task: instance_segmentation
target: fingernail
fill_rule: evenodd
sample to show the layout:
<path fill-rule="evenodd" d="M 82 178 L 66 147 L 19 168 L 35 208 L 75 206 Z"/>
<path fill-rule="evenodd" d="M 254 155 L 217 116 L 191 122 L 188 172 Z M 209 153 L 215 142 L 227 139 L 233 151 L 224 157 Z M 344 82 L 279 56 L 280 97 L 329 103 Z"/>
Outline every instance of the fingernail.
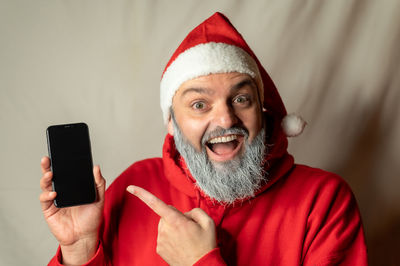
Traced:
<path fill-rule="evenodd" d="M 126 190 L 132 194 L 135 194 L 135 191 L 134 186 L 131 185 L 127 187 Z"/>

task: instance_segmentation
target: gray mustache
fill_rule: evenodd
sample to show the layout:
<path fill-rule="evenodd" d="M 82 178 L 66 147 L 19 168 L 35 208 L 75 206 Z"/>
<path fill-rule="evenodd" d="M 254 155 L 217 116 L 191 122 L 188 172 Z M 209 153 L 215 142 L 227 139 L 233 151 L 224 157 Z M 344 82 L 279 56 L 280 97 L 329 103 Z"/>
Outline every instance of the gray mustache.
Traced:
<path fill-rule="evenodd" d="M 249 134 L 247 130 L 243 128 L 239 127 L 234 127 L 227 129 L 225 129 L 221 127 L 218 127 L 212 131 L 205 133 L 205 134 L 202 139 L 202 145 L 205 145 L 209 139 L 225 135 L 233 134 L 242 135 L 247 139 Z"/>

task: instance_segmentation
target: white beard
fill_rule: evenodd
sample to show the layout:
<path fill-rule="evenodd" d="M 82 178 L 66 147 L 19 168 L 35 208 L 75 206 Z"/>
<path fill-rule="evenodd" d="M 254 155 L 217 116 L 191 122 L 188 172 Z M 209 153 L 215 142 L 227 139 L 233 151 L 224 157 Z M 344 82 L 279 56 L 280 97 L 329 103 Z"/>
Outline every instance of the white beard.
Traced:
<path fill-rule="evenodd" d="M 265 134 L 264 127 L 252 142 L 248 144 L 248 134 L 246 130 L 237 127 L 225 130 L 221 128 L 215 130 L 205 135 L 202 140 L 202 151 L 199 153 L 185 137 L 180 130 L 172 113 L 172 118 L 174 130 L 174 137 L 176 148 L 183 158 L 191 174 L 196 181 L 196 185 L 211 198 L 221 203 L 227 204 L 231 204 L 238 200 L 253 197 L 255 193 L 266 180 L 262 163 L 266 151 L 266 147 L 264 142 Z M 212 161 L 208 158 L 205 146 L 206 141 L 208 140 L 210 135 L 214 136 L 218 136 L 226 134 L 234 134 L 237 133 L 245 134 L 244 153 L 229 161 L 221 163 Z"/>

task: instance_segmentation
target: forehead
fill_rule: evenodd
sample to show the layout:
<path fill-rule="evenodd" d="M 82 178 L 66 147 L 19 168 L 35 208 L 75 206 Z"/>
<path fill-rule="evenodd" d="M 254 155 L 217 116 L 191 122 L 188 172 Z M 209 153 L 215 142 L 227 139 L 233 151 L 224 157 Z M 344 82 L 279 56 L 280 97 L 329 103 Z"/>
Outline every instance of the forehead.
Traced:
<path fill-rule="evenodd" d="M 235 72 L 232 73 L 224 73 L 212 74 L 195 78 L 187 81 L 181 84 L 181 85 L 174 96 L 182 97 L 188 94 L 194 93 L 209 94 L 213 94 L 219 91 L 235 91 L 244 88 L 249 88 L 256 92 L 257 87 L 253 79 L 249 75 Z"/>

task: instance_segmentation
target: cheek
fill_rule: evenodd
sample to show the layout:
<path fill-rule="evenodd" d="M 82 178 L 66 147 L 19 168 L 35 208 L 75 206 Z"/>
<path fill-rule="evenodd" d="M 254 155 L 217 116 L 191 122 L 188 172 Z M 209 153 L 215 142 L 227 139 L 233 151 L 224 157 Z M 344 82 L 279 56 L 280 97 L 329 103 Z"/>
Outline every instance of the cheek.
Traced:
<path fill-rule="evenodd" d="M 184 121 L 182 124 L 181 129 L 183 134 L 198 151 L 201 151 L 201 140 L 207 129 L 207 125 L 208 124 L 203 121 L 199 120 L 188 119 L 184 119 Z"/>
<path fill-rule="evenodd" d="M 249 113 L 244 116 L 242 121 L 246 129 L 248 130 L 249 134 L 249 141 L 252 141 L 259 133 L 262 127 L 262 118 L 261 114 L 257 113 L 257 109 Z"/>

